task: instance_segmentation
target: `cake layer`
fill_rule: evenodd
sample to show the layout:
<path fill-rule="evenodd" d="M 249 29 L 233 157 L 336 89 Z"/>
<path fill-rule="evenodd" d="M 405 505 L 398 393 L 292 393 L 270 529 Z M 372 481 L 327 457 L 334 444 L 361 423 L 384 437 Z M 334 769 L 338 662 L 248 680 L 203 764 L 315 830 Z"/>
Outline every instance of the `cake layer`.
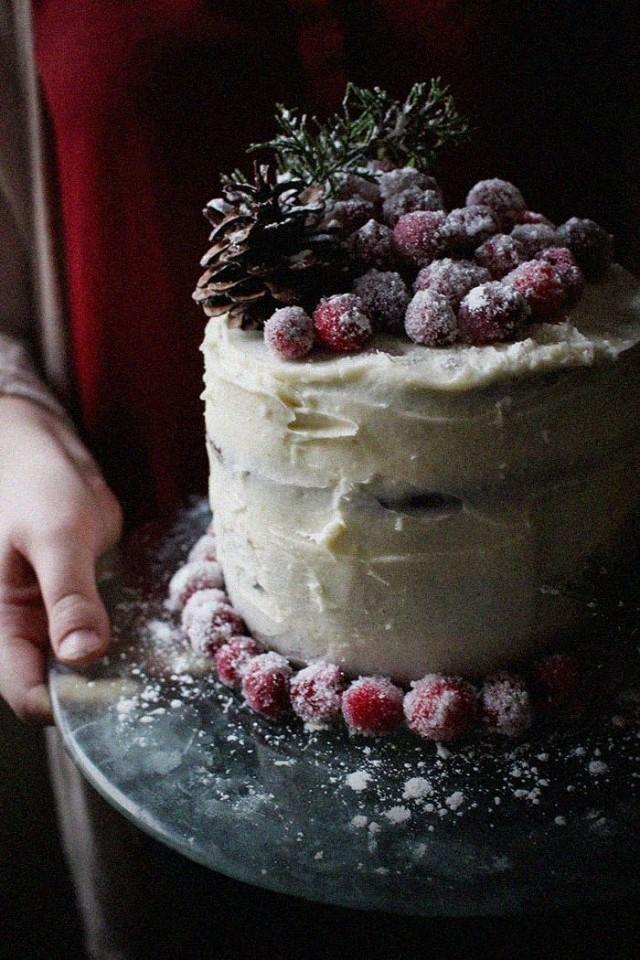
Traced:
<path fill-rule="evenodd" d="M 302 363 L 285 363 L 269 355 L 260 333 L 232 330 L 220 319 L 210 321 L 203 346 L 206 363 L 206 421 L 211 461 L 211 493 L 220 553 L 231 598 L 253 631 L 277 649 L 300 662 L 327 657 L 352 672 L 384 672 L 406 681 L 430 671 L 479 672 L 520 657 L 575 622 L 581 612 L 556 589 L 591 557 L 612 551 L 640 501 L 640 350 L 640 299 L 636 282 L 616 267 L 605 284 L 590 287 L 567 322 L 534 327 L 525 341 L 481 347 L 427 348 L 379 336 L 369 351 L 353 356 L 315 356 Z"/>

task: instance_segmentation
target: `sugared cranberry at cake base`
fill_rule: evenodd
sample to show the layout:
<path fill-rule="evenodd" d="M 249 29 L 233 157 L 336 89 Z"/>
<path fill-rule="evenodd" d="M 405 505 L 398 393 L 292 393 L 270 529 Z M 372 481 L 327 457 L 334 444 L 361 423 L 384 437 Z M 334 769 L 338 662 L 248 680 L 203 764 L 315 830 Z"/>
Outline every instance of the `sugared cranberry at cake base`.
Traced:
<path fill-rule="evenodd" d="M 461 677 L 431 673 L 402 687 L 387 676 L 361 676 L 349 679 L 337 664 L 316 660 L 305 666 L 296 665 L 243 632 L 244 623 L 233 608 L 216 597 L 224 591 L 206 587 L 192 594 L 184 602 L 169 595 L 167 607 L 179 616 L 186 640 L 197 655 L 208 661 L 222 684 L 241 693 L 246 708 L 273 722 L 294 714 L 311 730 L 324 729 L 344 723 L 352 736 L 383 737 L 394 734 L 402 725 L 425 741 L 452 742 L 490 734 L 515 739 L 525 736 L 534 721 L 573 722 L 588 708 L 592 692 L 584 669 L 575 657 L 557 652 L 530 665 L 527 676 L 502 670 L 474 683 Z"/>

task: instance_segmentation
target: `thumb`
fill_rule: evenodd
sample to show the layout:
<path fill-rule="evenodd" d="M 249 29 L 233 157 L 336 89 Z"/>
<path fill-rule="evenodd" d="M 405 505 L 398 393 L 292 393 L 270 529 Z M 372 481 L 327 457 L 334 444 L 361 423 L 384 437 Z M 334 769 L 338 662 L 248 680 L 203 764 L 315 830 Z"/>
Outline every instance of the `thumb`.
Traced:
<path fill-rule="evenodd" d="M 71 535 L 35 546 L 29 558 L 37 577 L 47 616 L 49 637 L 56 657 L 64 662 L 80 663 L 94 659 L 105 651 L 108 645 L 110 632 L 108 616 L 97 591 L 95 575 L 95 557 L 90 545 L 83 540 L 81 531 L 76 531 L 76 539 Z"/>

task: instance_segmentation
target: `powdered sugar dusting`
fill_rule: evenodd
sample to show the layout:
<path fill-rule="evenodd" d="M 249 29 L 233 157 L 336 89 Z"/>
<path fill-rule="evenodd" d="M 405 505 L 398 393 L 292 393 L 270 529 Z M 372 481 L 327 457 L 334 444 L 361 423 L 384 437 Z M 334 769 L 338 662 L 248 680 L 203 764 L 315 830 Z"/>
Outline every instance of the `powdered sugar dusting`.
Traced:
<path fill-rule="evenodd" d="M 110 712 L 119 732 L 106 744 L 116 765 L 138 781 L 142 774 L 154 783 L 180 783 L 182 802 L 191 805 L 194 834 L 207 829 L 215 819 L 228 814 L 259 824 L 263 813 L 272 823 L 282 810 L 304 809 L 306 818 L 291 826 L 291 842 L 313 862 L 330 865 L 336 848 L 320 830 L 342 830 L 363 875 L 410 878 L 414 870 L 430 869 L 439 843 L 451 858 L 477 826 L 494 839 L 492 859 L 485 866 L 487 876 L 511 870 L 513 851 L 507 846 L 508 824 L 526 822 L 528 830 L 585 832 L 604 839 L 616 829 L 612 797 L 631 810 L 640 793 L 640 677 L 637 649 L 629 626 L 638 614 L 630 603 L 622 609 L 628 618 L 619 622 L 615 638 L 623 655 L 625 685 L 617 697 L 603 707 L 604 712 L 575 728 L 536 731 L 520 741 L 477 739 L 441 749 L 437 743 L 417 740 L 406 732 L 382 740 L 351 737 L 341 727 L 307 733 L 298 721 L 276 725 L 249 712 L 238 697 L 217 681 L 210 668 L 187 650 L 177 614 L 169 618 L 163 606 L 168 570 L 175 568 L 175 542 L 169 559 L 162 544 L 155 550 L 154 563 L 161 584 L 152 603 L 139 592 L 126 593 L 118 602 L 114 617 L 115 645 L 109 659 L 86 678 L 68 678 L 68 700 L 99 703 L 102 714 Z M 590 655 L 595 671 L 611 668 L 611 637 L 603 657 L 596 646 Z M 611 623 L 611 613 L 600 603 L 596 615 Z M 313 821 L 315 810 L 323 825 Z"/>
<path fill-rule="evenodd" d="M 351 773 L 346 776 L 345 781 L 348 787 L 355 792 L 361 792 L 365 790 L 368 784 L 372 779 L 372 775 L 366 771 L 358 770 Z"/>

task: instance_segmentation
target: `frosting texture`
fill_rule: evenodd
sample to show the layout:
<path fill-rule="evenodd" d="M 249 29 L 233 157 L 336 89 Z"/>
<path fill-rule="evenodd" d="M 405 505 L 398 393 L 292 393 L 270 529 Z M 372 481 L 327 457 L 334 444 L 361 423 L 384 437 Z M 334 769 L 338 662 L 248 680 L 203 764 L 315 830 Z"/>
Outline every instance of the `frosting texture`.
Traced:
<path fill-rule="evenodd" d="M 230 596 L 252 630 L 273 648 L 302 662 L 326 657 L 351 673 L 386 673 L 405 681 L 435 670 L 475 674 L 525 655 L 577 620 L 581 611 L 557 588 L 593 557 L 617 549 L 640 498 L 640 295 L 637 283 L 622 268 L 613 267 L 605 283 L 591 286 L 564 322 L 531 327 L 523 341 L 480 347 L 427 348 L 391 337 L 376 337 L 368 351 L 351 356 L 313 355 L 302 363 L 280 361 L 266 350 L 261 333 L 230 329 L 222 318 L 211 319 L 205 335 L 205 418 L 211 466 L 211 495 L 221 560 Z"/>

